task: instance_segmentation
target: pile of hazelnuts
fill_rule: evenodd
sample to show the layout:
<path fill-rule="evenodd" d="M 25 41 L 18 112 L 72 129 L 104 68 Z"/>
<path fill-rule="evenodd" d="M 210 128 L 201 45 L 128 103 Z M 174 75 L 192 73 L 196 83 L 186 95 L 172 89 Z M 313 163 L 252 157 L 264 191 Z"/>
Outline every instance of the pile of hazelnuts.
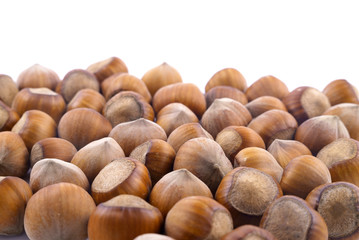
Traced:
<path fill-rule="evenodd" d="M 249 86 L 240 72 L 233 68 L 222 69 L 214 74 L 205 85 L 205 94 L 194 84 L 184 82 L 176 69 L 166 63 L 147 71 L 141 79 L 129 74 L 125 63 L 116 56 L 93 64 L 86 69 L 76 69 L 68 72 L 61 81 L 55 72 L 40 65 L 35 65 L 23 71 L 15 82 L 10 76 L 0 74 L 0 235 L 11 236 L 25 234 L 30 240 L 73 239 L 107 240 L 114 239 L 158 240 L 275 239 L 306 239 L 310 240 L 343 239 L 359 239 L 359 94 L 354 85 L 343 79 L 331 81 L 322 91 L 309 86 L 301 86 L 290 92 L 284 82 L 273 76 L 264 76 Z"/>

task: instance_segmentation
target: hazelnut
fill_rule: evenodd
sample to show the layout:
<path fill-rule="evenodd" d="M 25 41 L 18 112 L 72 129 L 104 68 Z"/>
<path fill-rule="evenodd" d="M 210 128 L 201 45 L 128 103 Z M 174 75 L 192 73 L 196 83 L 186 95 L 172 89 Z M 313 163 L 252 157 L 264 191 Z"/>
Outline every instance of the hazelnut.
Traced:
<path fill-rule="evenodd" d="M 93 74 L 86 70 L 79 69 L 75 69 L 67 73 L 63 79 L 59 84 L 56 89 L 59 94 L 61 94 L 66 102 L 70 102 L 72 98 L 76 95 L 77 92 L 83 89 L 91 89 L 95 91 L 99 92 L 100 88 L 99 82 L 98 82 L 96 78 Z"/>
<path fill-rule="evenodd" d="M 182 82 L 182 79 L 180 75 L 177 70 L 165 62 L 160 65 L 147 71 L 143 77 L 142 76 L 142 80 L 146 85 L 148 89 L 152 96 L 157 92 L 157 90 L 165 86 L 176 83 Z"/>
<path fill-rule="evenodd" d="M 262 138 L 266 145 L 266 146 L 270 146 L 271 143 L 276 139 L 282 139 L 289 140 L 293 139 L 296 130 L 298 126 L 296 121 L 294 117 L 286 111 L 279 110 L 273 109 L 275 110 L 270 110 L 263 113 L 251 121 L 247 126 L 257 132 Z"/>
<path fill-rule="evenodd" d="M 335 183 L 324 184 L 313 189 L 307 197 L 306 200 L 311 207 L 318 211 L 325 221 L 328 228 L 329 239 L 357 239 L 359 235 L 357 220 L 359 212 L 359 188 L 355 185 L 345 182 L 337 182 Z"/>
<path fill-rule="evenodd" d="M 64 139 L 58 138 L 46 138 L 39 141 L 34 144 L 31 150 L 30 162 L 32 167 L 36 162 L 37 162 L 42 159 L 47 158 L 54 158 L 62 160 L 68 162 L 70 162 L 72 158 L 75 154 L 77 151 L 74 145 L 70 142 Z"/>
<path fill-rule="evenodd" d="M 294 158 L 303 155 L 312 155 L 310 150 L 302 143 L 298 141 L 294 140 L 275 139 L 267 149 L 269 153 L 271 153 L 274 158 L 275 158 L 282 168 L 285 168 L 288 163 Z"/>
<path fill-rule="evenodd" d="M 114 160 L 105 166 L 98 174 L 94 180 L 91 187 L 92 196 L 96 204 L 98 204 L 107 201 L 116 196 L 122 194 L 129 194 L 137 196 L 146 199 L 149 194 L 150 190 L 152 186 L 149 173 L 145 165 L 137 160 L 130 158 L 120 158 Z"/>
<path fill-rule="evenodd" d="M 244 225 L 235 229 L 223 237 L 222 240 L 230 240 L 247 239 L 251 239 L 256 240 L 254 239 L 263 240 L 276 240 L 274 236 L 268 231 L 259 227 L 252 225 Z"/>
<path fill-rule="evenodd" d="M 0 235 L 16 235 L 21 234 L 24 230 L 24 216 L 26 205 L 32 194 L 31 190 L 29 186 L 25 181 L 17 177 L 9 176 L 7 177 L 0 177 Z"/>
<path fill-rule="evenodd" d="M 124 91 L 117 94 L 110 99 L 108 101 L 104 107 L 103 112 L 104 116 L 110 121 L 113 127 L 114 127 L 120 123 L 132 121 L 140 118 L 144 118 L 153 121 L 154 119 L 154 112 L 150 104 L 146 102 L 146 100 L 139 94 L 135 92 L 129 91 Z"/>
<path fill-rule="evenodd" d="M 272 96 L 277 98 L 281 100 L 287 95 L 289 94 L 289 91 L 286 85 L 282 81 L 275 77 L 270 75 L 261 78 L 256 81 L 250 86 L 249 86 L 245 92 L 246 95 L 249 102 L 259 97 L 264 96 Z"/>
<path fill-rule="evenodd" d="M 0 132 L 0 176 L 11 176 L 24 177 L 28 169 L 28 161 L 29 153 L 24 142 L 21 137 L 17 134 L 9 131 Z"/>
<path fill-rule="evenodd" d="M 69 141 L 78 149 L 83 147 L 92 141 L 107 137 L 110 132 L 112 128 L 111 123 L 104 117 L 99 113 L 94 110 L 86 108 L 79 108 L 68 111 L 61 119 L 58 126 L 58 136 Z"/>
<path fill-rule="evenodd" d="M 215 141 L 221 146 L 227 157 L 233 164 L 235 155 L 240 151 L 248 147 L 254 147 L 265 148 L 264 142 L 260 136 L 253 130 L 247 127 L 241 126 L 230 126 L 225 128 L 217 134 Z"/>
<path fill-rule="evenodd" d="M 35 163 L 35 164 L 32 168 L 30 175 L 30 187 L 34 193 L 43 188 L 49 185 L 62 182 L 66 182 L 75 184 L 81 187 L 86 190 L 89 190 L 89 183 L 85 175 L 80 168 L 73 164 L 57 159 L 46 158 L 39 161 Z"/>
<path fill-rule="evenodd" d="M 359 141 L 359 102 L 358 104 L 348 103 L 341 103 L 343 104 L 338 104 L 334 106 L 333 106 L 323 113 L 323 115 L 335 115 L 339 117 L 342 122 L 343 122 L 349 133 L 351 138 L 352 138 Z"/>
<path fill-rule="evenodd" d="M 95 63 L 91 65 L 87 68 L 87 70 L 95 75 L 97 79 L 100 83 L 104 81 L 107 78 L 116 73 L 127 73 L 128 71 L 127 67 L 124 62 L 120 59 L 116 57 L 112 57 Z"/>
<path fill-rule="evenodd" d="M 284 194 L 289 195 L 295 195 L 304 199 L 314 188 L 322 184 L 331 183 L 331 176 L 329 171 L 326 165 L 319 159 L 313 156 L 309 155 L 303 155 L 295 158 L 290 161 L 285 168 L 283 174 L 280 184 Z"/>
<path fill-rule="evenodd" d="M 166 134 L 162 128 L 154 122 L 141 118 L 133 121 L 121 123 L 114 127 L 108 136 L 114 138 L 124 151 L 126 156 L 129 156 L 132 151 L 138 146 L 143 143 L 151 139 L 161 139 L 165 141 L 167 140 Z"/>
<path fill-rule="evenodd" d="M 28 202 L 25 212 L 24 225 L 26 234 L 29 238 L 34 240 L 53 239 L 87 239 L 87 229 L 88 221 L 92 212 L 96 209 L 96 205 L 90 195 L 82 188 L 76 185 L 69 183 L 57 183 L 41 189 L 31 197 L 31 198 Z"/>
<path fill-rule="evenodd" d="M 229 210 L 233 218 L 234 228 L 246 224 L 250 224 L 259 225 L 261 217 L 267 207 L 276 199 L 282 196 L 283 194 L 278 182 L 274 180 L 271 176 L 259 170 L 248 167 L 240 167 L 234 169 L 223 178 L 216 192 L 215 199 Z"/>
<path fill-rule="evenodd" d="M 156 123 L 162 127 L 165 131 L 168 137 L 172 132 L 173 130 L 182 125 L 188 123 L 198 123 L 199 121 L 196 115 L 186 106 L 180 103 L 171 103 L 162 108 L 157 114 L 156 119 Z"/>
<path fill-rule="evenodd" d="M 25 111 L 30 110 L 39 110 L 48 114 L 58 123 L 62 115 L 65 111 L 66 105 L 61 95 L 58 94 L 47 88 L 25 88 L 20 91 L 15 97 L 13 101 L 12 108 L 21 116 Z"/>
<path fill-rule="evenodd" d="M 3 74 L 0 74 L 0 100 L 5 103 L 8 107 L 11 107 L 12 106 L 12 102 L 15 96 L 18 92 L 18 89 L 16 84 L 11 77 Z"/>
<path fill-rule="evenodd" d="M 245 106 L 251 114 L 252 118 L 255 118 L 261 114 L 265 112 L 270 110 L 275 109 L 286 111 L 287 111 L 287 109 L 283 102 L 279 99 L 275 97 L 271 96 L 261 96 L 246 104 Z"/>
<path fill-rule="evenodd" d="M 243 149 L 235 156 L 234 161 L 234 167 L 249 167 L 257 169 L 270 175 L 279 182 L 280 182 L 283 173 L 283 169 L 276 160 L 269 152 L 262 148 L 254 147 L 248 147 Z"/>
<path fill-rule="evenodd" d="M 200 137 L 189 140 L 182 145 L 178 151 L 175 159 L 174 166 L 174 170 L 177 170 L 183 168 L 187 169 L 200 179 L 211 189 L 212 193 L 215 193 L 219 184 L 224 176 L 233 169 L 231 162 L 228 160 L 219 144 L 208 138 Z"/>
<path fill-rule="evenodd" d="M 10 131 L 19 119 L 19 117 L 18 113 L 9 107 L 4 103 L 0 100 L 0 131 Z"/>
<path fill-rule="evenodd" d="M 240 90 L 241 91 L 245 91 L 247 87 L 247 84 L 245 79 L 241 73 L 237 70 L 233 68 L 225 68 L 215 73 L 207 83 L 205 87 L 205 92 L 207 93 L 211 89 L 217 86 L 228 86 L 236 88 Z"/>
<path fill-rule="evenodd" d="M 248 103 L 246 95 L 241 91 L 236 88 L 228 86 L 217 86 L 212 88 L 207 92 L 205 94 L 207 108 L 212 104 L 215 99 L 222 98 L 229 98 L 237 101 L 244 105 Z"/>
<path fill-rule="evenodd" d="M 52 117 L 45 113 L 41 111 L 37 110 L 27 110 L 22 116 L 18 122 L 13 126 L 12 131 L 20 135 L 24 142 L 28 150 L 30 151 L 35 143 L 45 138 L 56 137 L 56 124 Z"/>
<path fill-rule="evenodd" d="M 150 103 L 152 98 L 150 92 L 149 92 L 145 83 L 138 78 L 134 76 L 127 73 L 119 73 L 111 76 L 104 81 L 102 82 L 101 87 L 104 97 L 108 100 L 112 97 L 118 93 L 122 91 L 132 91 L 136 92 L 142 96 L 148 103 Z"/>
<path fill-rule="evenodd" d="M 251 115 L 244 105 L 234 100 L 227 98 L 223 98 L 219 99 L 216 99 L 212 104 L 205 112 L 202 117 L 201 122 L 202 126 L 215 138 L 220 131 L 229 126 L 246 126 L 252 119 Z"/>
<path fill-rule="evenodd" d="M 105 106 L 106 102 L 105 98 L 98 92 L 94 90 L 90 89 L 81 89 L 83 90 L 79 90 L 67 105 L 67 111 L 69 111 L 76 108 L 89 108 L 94 110 L 100 113 L 102 113 L 103 107 Z"/>
<path fill-rule="evenodd" d="M 149 171 L 151 178 L 152 184 L 157 183 L 163 176 L 172 171 L 173 167 L 174 160 L 176 155 L 175 151 L 170 144 L 162 140 L 158 139 L 151 139 L 136 147 L 131 153 L 129 157 L 136 159 L 143 163 Z"/>
<path fill-rule="evenodd" d="M 131 240 L 140 235 L 146 233 L 159 233 L 163 223 L 163 218 L 159 210 L 142 199 L 136 196 L 123 194 L 113 198 L 97 206 L 96 210 L 93 213 L 90 218 L 88 226 L 89 239 L 94 240 L 110 240 L 114 239 Z"/>
<path fill-rule="evenodd" d="M 323 92 L 328 98 L 332 106 L 335 105 L 342 103 L 359 103 L 359 96 L 357 91 L 354 86 L 344 79 L 339 79 L 331 82 L 324 88 Z"/>
<path fill-rule="evenodd" d="M 186 197 L 191 196 L 203 196 L 213 198 L 212 194 L 210 190 L 207 185 L 189 171 L 186 169 L 178 169 L 167 174 L 156 183 L 153 188 L 150 195 L 149 200 L 150 204 L 158 208 L 161 212 L 164 218 L 165 218 L 172 207 L 180 200 Z"/>
<path fill-rule="evenodd" d="M 287 95 L 283 100 L 283 102 L 288 110 L 288 112 L 292 114 L 295 118 L 299 124 L 310 118 L 314 117 L 319 116 L 324 112 L 331 106 L 329 100 L 325 94 L 314 88 L 310 87 L 298 87 Z"/>
<path fill-rule="evenodd" d="M 340 138 L 322 148 L 317 155 L 317 156 L 329 169 L 333 182 L 344 181 L 352 183 L 359 186 L 359 177 L 358 173 L 359 169 L 359 142 L 353 139 L 347 138 Z"/>
<path fill-rule="evenodd" d="M 78 166 L 85 174 L 89 181 L 91 183 L 101 170 L 108 164 L 113 160 L 120 158 L 125 157 L 125 155 L 122 149 L 119 145 L 114 139 L 109 137 L 106 137 L 101 139 L 93 141 L 86 145 L 77 152 L 73 157 L 71 161 L 74 165 Z"/>
<path fill-rule="evenodd" d="M 191 196 L 182 199 L 176 203 L 168 213 L 165 223 L 165 231 L 167 235 L 175 239 L 189 240 L 192 239 L 209 239 L 218 240 L 227 233 L 233 230 L 233 224 L 231 215 L 227 209 L 216 201 L 210 198 L 202 196 Z"/>
<path fill-rule="evenodd" d="M 296 239 L 321 240 L 328 240 L 328 230 L 325 222 L 321 215 L 311 207 L 309 206 L 307 202 L 302 199 L 295 196 L 289 196 L 283 196 L 273 202 L 266 210 L 261 220 L 260 227 L 272 233 L 277 240 Z"/>
<path fill-rule="evenodd" d="M 55 91 L 57 85 L 60 81 L 60 80 L 57 74 L 53 71 L 52 70 L 42 66 L 38 64 L 36 64 L 21 72 L 17 80 L 17 84 L 19 89 L 28 88 L 48 88 L 54 91 Z"/>
<path fill-rule="evenodd" d="M 167 105 L 171 103 L 178 102 L 183 104 L 193 111 L 199 118 L 202 116 L 206 109 L 206 101 L 204 96 L 197 86 L 191 83 L 176 83 L 174 84 L 168 85 L 159 89 L 153 97 L 153 101 L 152 104 L 154 109 L 157 113 L 163 108 Z"/>
<path fill-rule="evenodd" d="M 349 138 L 349 133 L 345 126 L 338 116 L 326 115 L 314 117 L 307 120 L 300 125 L 297 130 L 295 136 L 295 140 L 300 141 L 310 149 L 313 155 L 316 155 L 320 150 L 322 148 L 328 144 L 339 138 Z"/>
<path fill-rule="evenodd" d="M 213 137 L 204 129 L 202 127 L 199 123 L 188 123 L 180 126 L 173 131 L 169 136 L 167 140 L 167 141 L 173 148 L 176 152 L 177 152 L 182 145 L 189 140 L 195 138 L 201 137 L 205 137 L 210 139 L 213 140 Z"/>

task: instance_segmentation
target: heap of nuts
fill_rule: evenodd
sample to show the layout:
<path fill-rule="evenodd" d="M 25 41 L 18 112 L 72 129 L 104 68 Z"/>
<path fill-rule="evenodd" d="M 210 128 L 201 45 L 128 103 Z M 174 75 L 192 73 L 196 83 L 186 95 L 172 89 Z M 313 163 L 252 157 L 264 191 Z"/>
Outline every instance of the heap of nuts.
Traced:
<path fill-rule="evenodd" d="M 141 79 L 129 74 L 125 63 L 116 56 L 89 66 L 87 70 L 77 69 L 68 72 L 61 81 L 55 72 L 40 65 L 34 65 L 21 73 L 16 83 L 7 75 L 0 76 L 0 235 L 16 235 L 24 233 L 32 240 L 57 239 L 129 239 L 146 240 L 175 239 L 180 240 L 195 239 L 308 239 L 312 240 L 337 239 L 359 239 L 359 97 L 356 88 L 346 80 L 333 80 L 321 91 L 304 85 L 290 92 L 282 81 L 272 76 L 264 76 L 248 87 L 245 79 L 239 71 L 230 67 L 219 71 L 207 82 L 204 95 L 195 84 L 184 83 L 176 69 L 165 63 L 148 71 Z"/>

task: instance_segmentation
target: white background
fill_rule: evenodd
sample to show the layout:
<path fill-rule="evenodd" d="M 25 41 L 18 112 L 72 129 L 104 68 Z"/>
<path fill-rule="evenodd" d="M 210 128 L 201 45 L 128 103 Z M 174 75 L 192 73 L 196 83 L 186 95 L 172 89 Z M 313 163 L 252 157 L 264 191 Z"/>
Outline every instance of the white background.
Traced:
<path fill-rule="evenodd" d="M 185 82 L 195 83 L 203 91 L 206 83 L 215 72 L 227 67 L 234 67 L 244 75 L 249 85 L 264 75 L 274 75 L 286 83 L 290 90 L 300 86 L 309 85 L 321 90 L 331 81 L 343 77 L 359 87 L 359 26 L 358 1 L 314 1 L 255 1 L 149 1 L 28 1 L 0 1 L 0 73 L 10 75 L 15 81 L 21 71 L 37 63 L 52 69 L 62 78 L 68 71 L 78 68 L 86 68 L 93 63 L 114 56 L 121 58 L 126 64 L 131 74 L 140 78 L 150 69 L 165 61 L 177 69 Z"/>
<path fill-rule="evenodd" d="M 86 68 L 93 63 L 114 56 L 121 58 L 126 64 L 131 74 L 141 79 L 145 72 L 165 61 L 177 69 L 185 82 L 195 83 L 203 91 L 206 83 L 214 73 L 226 67 L 234 67 L 244 75 L 249 85 L 261 77 L 267 75 L 274 75 L 286 83 L 290 90 L 300 86 L 309 85 L 321 90 L 332 80 L 344 78 L 359 87 L 359 18 L 357 1 L 212 1 L 41 1 L 17 1 L 1 1 L 0 28 L 0 73 L 10 75 L 15 81 L 21 71 L 36 63 L 52 69 L 62 78 L 69 71 L 76 68 Z"/>

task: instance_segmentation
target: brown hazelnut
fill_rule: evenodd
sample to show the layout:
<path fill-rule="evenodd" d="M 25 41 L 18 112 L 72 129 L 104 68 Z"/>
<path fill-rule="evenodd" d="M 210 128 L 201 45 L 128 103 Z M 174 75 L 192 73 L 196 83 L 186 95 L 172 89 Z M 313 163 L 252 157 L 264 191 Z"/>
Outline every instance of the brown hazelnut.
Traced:
<path fill-rule="evenodd" d="M 310 149 L 313 155 L 316 155 L 320 150 L 322 148 L 328 144 L 339 138 L 350 138 L 348 131 L 343 123 L 338 116 L 328 115 L 324 115 L 322 116 L 314 117 L 307 120 L 300 125 L 297 130 L 295 136 L 295 140 L 300 141 Z"/>
<path fill-rule="evenodd" d="M 123 150 L 126 156 L 129 156 L 132 151 L 138 146 L 143 143 L 151 139 L 160 139 L 166 141 L 167 139 L 166 133 L 164 131 L 160 126 L 153 122 L 142 118 L 133 121 L 121 123 L 114 127 L 110 132 L 109 136 L 115 139 L 119 144 Z"/>
<path fill-rule="evenodd" d="M 150 92 L 149 92 L 145 83 L 138 78 L 134 76 L 127 73 L 119 73 L 111 76 L 101 83 L 101 88 L 104 96 L 106 100 L 108 100 L 112 97 L 118 93 L 122 91 L 132 91 L 136 92 L 142 96 L 149 103 L 150 103 L 152 98 Z"/>
<path fill-rule="evenodd" d="M 31 150 L 30 162 L 32 167 L 36 162 L 37 162 L 42 159 L 47 158 L 54 158 L 62 160 L 68 162 L 70 162 L 73 157 L 77 151 L 74 145 L 70 142 L 64 139 L 58 138 L 46 138 L 39 141 L 34 144 Z"/>
<path fill-rule="evenodd" d="M 317 155 L 317 156 L 329 169 L 333 182 L 344 181 L 352 183 L 359 186 L 359 141 L 349 138 L 339 138 L 322 148 Z"/>
<path fill-rule="evenodd" d="M 261 114 L 265 112 L 270 110 L 275 109 L 286 111 L 287 111 L 286 107 L 283 102 L 279 99 L 275 97 L 271 96 L 261 96 L 248 103 L 245 105 L 251 114 L 252 118 L 255 118 Z"/>
<path fill-rule="evenodd" d="M 267 149 L 269 153 L 271 153 L 274 158 L 275 158 L 282 168 L 285 168 L 288 163 L 294 158 L 303 155 L 312 155 L 310 150 L 302 143 L 298 141 L 294 140 L 275 139 L 272 143 Z"/>
<path fill-rule="evenodd" d="M 89 143 L 100 138 L 107 137 L 110 132 L 112 128 L 111 123 L 104 117 L 99 113 L 94 110 L 86 108 L 78 108 L 67 112 L 60 120 L 58 127 L 58 136 L 69 141 L 78 149 L 82 148 Z"/>
<path fill-rule="evenodd" d="M 62 182 L 72 183 L 81 187 L 87 191 L 89 190 L 89 183 L 85 175 L 80 168 L 73 164 L 57 159 L 47 158 L 39 161 L 33 166 L 30 175 L 30 187 L 34 193 L 43 188 L 50 185 Z"/>
<path fill-rule="evenodd" d="M 176 152 L 177 152 L 182 145 L 189 140 L 195 138 L 201 137 L 205 137 L 210 139 L 213 140 L 213 137 L 204 129 L 202 127 L 199 123 L 188 123 L 180 126 L 175 129 L 169 136 L 167 140 L 167 141 L 173 148 Z"/>
<path fill-rule="evenodd" d="M 247 127 L 241 126 L 230 126 L 225 128 L 217 134 L 215 141 L 221 146 L 227 157 L 233 164 L 234 158 L 239 151 L 248 147 L 254 147 L 265 148 L 264 142 L 260 136 L 253 130 Z"/>
<path fill-rule="evenodd" d="M 224 176 L 233 169 L 232 165 L 228 158 L 225 155 L 222 149 L 219 144 L 208 138 L 200 137 L 189 140 L 182 145 L 178 151 L 175 159 L 174 166 L 174 170 L 177 170 L 183 168 L 187 169 L 204 182 L 211 190 L 213 194 L 216 192 L 217 188 L 221 181 Z"/>
<path fill-rule="evenodd" d="M 227 209 L 216 201 L 210 198 L 202 196 L 191 196 L 182 199 L 174 205 L 168 213 L 165 223 L 165 231 L 167 235 L 175 239 L 187 240 L 194 239 L 202 240 L 207 239 L 219 240 L 224 235 L 233 230 L 233 224 L 231 215 Z"/>
<path fill-rule="evenodd" d="M 307 204 L 308 203 L 302 199 L 295 196 L 287 196 L 283 196 L 273 202 L 266 210 L 261 220 L 260 227 L 272 233 L 277 240 L 296 239 L 319 240 L 328 240 L 328 229 L 324 220 L 320 214 Z"/>
<path fill-rule="evenodd" d="M 48 88 L 54 91 L 55 91 L 57 85 L 60 81 L 60 80 L 57 74 L 53 71 L 52 70 L 42 66 L 38 64 L 36 64 L 21 72 L 17 80 L 17 84 L 19 89 L 20 90 L 24 88 Z"/>
<path fill-rule="evenodd" d="M 0 131 L 10 131 L 19 119 L 19 117 L 18 113 L 9 107 L 4 103 L 0 100 Z"/>
<path fill-rule="evenodd" d="M 82 188 L 76 185 L 69 183 L 57 183 L 41 189 L 29 199 L 25 212 L 24 225 L 26 234 L 29 238 L 34 240 L 55 239 L 71 239 L 86 240 L 88 235 L 87 230 L 88 221 L 92 212 L 96 209 L 96 205 L 90 195 Z"/>
<path fill-rule="evenodd" d="M 24 177 L 28 169 L 28 161 L 29 153 L 25 144 L 21 137 L 17 134 L 9 131 L 0 132 L 0 176 L 13 176 Z"/>
<path fill-rule="evenodd" d="M 246 95 L 241 91 L 236 88 L 228 86 L 218 86 L 211 88 L 207 93 L 206 91 L 205 95 L 207 106 L 207 108 L 212 104 L 215 99 L 222 98 L 229 98 L 237 101 L 244 105 L 248 103 Z"/>
<path fill-rule="evenodd" d="M 100 83 L 104 81 L 107 78 L 116 73 L 127 73 L 128 71 L 127 67 L 123 61 L 117 57 L 112 57 L 95 63 L 91 65 L 87 68 L 87 70 L 95 75 L 97 79 Z"/>
<path fill-rule="evenodd" d="M 293 139 L 296 130 L 298 126 L 296 121 L 294 117 L 286 111 L 279 110 L 273 109 L 275 110 L 270 110 L 263 113 L 257 117 L 252 120 L 247 126 L 257 132 L 262 138 L 266 145 L 266 146 L 270 146 L 271 143 L 276 139 L 282 139 L 289 140 Z"/>
<path fill-rule="evenodd" d="M 249 167 L 240 167 L 234 169 L 223 178 L 216 192 L 215 199 L 230 211 L 233 219 L 234 227 L 237 227 L 246 224 L 250 224 L 259 225 L 261 217 L 268 206 L 276 199 L 282 196 L 283 194 L 278 182 L 271 176 L 259 170 Z"/>
<path fill-rule="evenodd" d="M 15 96 L 18 92 L 18 89 L 16 84 L 11 77 L 3 74 L 0 74 L 0 100 L 4 102 L 8 107 L 11 107 L 12 106 L 12 102 Z"/>
<path fill-rule="evenodd" d="M 31 190 L 28 184 L 23 179 L 16 177 L 11 176 L 5 177 L 0 177 L 0 235 L 6 235 L 4 236 L 12 235 L 16 235 L 21 234 L 24 230 L 24 215 L 27 202 L 31 198 L 32 194 Z"/>
<path fill-rule="evenodd" d="M 202 126 L 215 138 L 220 131 L 229 126 L 246 126 L 252 119 L 250 112 L 246 108 L 245 106 L 238 102 L 232 99 L 226 98 L 215 99 L 212 104 L 205 112 L 202 117 L 201 122 Z"/>
<path fill-rule="evenodd" d="M 140 235 L 146 233 L 159 233 L 163 224 L 163 218 L 159 210 L 142 199 L 136 196 L 123 194 L 113 198 L 97 206 L 96 210 L 93 213 L 90 218 L 88 226 L 89 239 L 94 240 L 110 240 L 114 239 L 131 240 Z"/>
<path fill-rule="evenodd" d="M 259 97 L 264 96 L 272 96 L 278 98 L 282 100 L 285 96 L 289 94 L 289 91 L 286 85 L 282 81 L 275 77 L 270 75 L 261 78 L 256 81 L 250 86 L 247 89 L 245 93 L 249 102 Z"/>
<path fill-rule="evenodd" d="M 247 84 L 245 79 L 241 73 L 237 70 L 233 68 L 225 68 L 215 73 L 207 83 L 205 87 L 206 94 L 211 89 L 217 86 L 230 86 L 238 89 L 241 91 L 245 91 L 247 87 Z"/>
<path fill-rule="evenodd" d="M 357 239 L 359 235 L 358 225 L 356 224 L 359 212 L 359 188 L 355 185 L 345 182 L 336 182 L 321 185 L 312 190 L 306 199 L 309 205 L 317 211 L 318 211 L 325 221 L 328 228 L 329 240 L 339 239 Z"/>
<path fill-rule="evenodd" d="M 80 168 L 84 172 L 90 183 L 91 183 L 101 170 L 108 164 L 113 160 L 120 158 L 125 157 L 125 155 L 122 149 L 119 145 L 114 139 L 109 137 L 106 137 L 101 139 L 93 141 L 86 145 L 77 152 L 72 158 L 71 162 Z"/>
<path fill-rule="evenodd" d="M 103 107 L 105 106 L 106 102 L 105 98 L 98 92 L 92 89 L 83 89 L 78 91 L 68 104 L 67 107 L 67 111 L 69 111 L 76 108 L 89 108 L 94 110 L 100 113 L 102 113 Z"/>
<path fill-rule="evenodd" d="M 309 155 L 302 155 L 291 160 L 287 165 L 284 170 L 282 178 L 280 184 L 284 194 L 289 195 L 295 195 L 304 199 L 314 188 L 322 184 L 331 183 L 331 176 L 329 171 L 326 165 L 319 159 L 313 156 Z"/>
<path fill-rule="evenodd" d="M 283 100 L 283 102 L 288 110 L 288 112 L 292 114 L 295 118 L 299 124 L 310 118 L 314 117 L 319 116 L 324 112 L 331 106 L 329 100 L 325 94 L 314 88 L 310 87 L 298 87 L 287 95 Z"/>
<path fill-rule="evenodd" d="M 161 212 L 164 218 L 165 218 L 172 207 L 180 200 L 186 197 L 191 196 L 204 196 L 208 197 L 213 198 L 212 194 L 210 190 L 207 185 L 189 171 L 186 169 L 178 169 L 167 174 L 156 183 L 153 188 L 150 195 L 149 200 L 150 204 L 158 208 Z"/>
<path fill-rule="evenodd" d="M 48 114 L 58 123 L 66 108 L 65 102 L 61 95 L 58 94 L 47 88 L 24 88 L 16 95 L 13 101 L 12 108 L 21 116 L 25 111 L 30 110 L 39 110 Z"/>
<path fill-rule="evenodd" d="M 343 104 L 338 104 L 334 106 L 333 106 L 323 113 L 323 115 L 337 115 L 344 124 L 348 131 L 350 135 L 350 137 L 354 139 L 359 141 L 359 104 L 349 103 L 341 103 Z"/>
<path fill-rule="evenodd" d="M 103 112 L 104 116 L 110 121 L 113 127 L 114 127 L 120 123 L 132 121 L 140 118 L 144 118 L 153 121 L 154 119 L 154 112 L 151 105 L 139 94 L 135 92 L 131 91 L 124 91 L 119 93 L 118 93 L 110 99 L 108 101 L 104 107 Z"/>
<path fill-rule="evenodd" d="M 97 204 L 107 201 L 116 196 L 122 194 L 129 194 L 137 196 L 146 199 L 149 194 L 150 190 L 152 186 L 150 176 L 148 171 L 144 164 L 143 164 L 137 160 L 130 158 L 120 158 L 114 160 L 105 166 L 98 174 L 95 178 L 92 184 L 91 189 L 91 193 L 93 198 Z"/>
<path fill-rule="evenodd" d="M 359 96 L 357 91 L 354 86 L 344 79 L 339 79 L 331 82 L 324 88 L 323 92 L 328 98 L 332 106 L 342 103 L 359 103 Z"/>
<path fill-rule="evenodd" d="M 163 176 L 172 171 L 173 167 L 174 160 L 176 155 L 175 151 L 169 143 L 160 139 L 151 139 L 136 147 L 131 153 L 129 157 L 136 159 L 143 163 L 148 168 L 151 178 L 152 183 L 153 185 L 159 181 Z"/>
<path fill-rule="evenodd" d="M 12 131 L 20 135 L 29 151 L 30 151 L 35 143 L 45 138 L 56 137 L 56 124 L 52 117 L 45 113 L 41 111 L 37 110 L 27 110 L 22 116 L 18 122 L 13 126 Z"/>
<path fill-rule="evenodd" d="M 76 95 L 77 92 L 83 89 L 91 89 L 95 91 L 99 92 L 100 88 L 99 82 L 98 82 L 96 78 L 93 74 L 86 70 L 79 69 L 75 69 L 67 73 L 57 87 L 56 91 L 63 96 L 63 97 L 66 102 L 70 102 L 72 98 Z"/>
<path fill-rule="evenodd" d="M 160 65 L 147 71 L 143 77 L 142 76 L 142 80 L 146 85 L 148 89 L 152 96 L 162 87 L 175 83 L 183 82 L 182 81 L 182 79 L 180 75 L 177 70 L 165 62 Z"/>
<path fill-rule="evenodd" d="M 157 114 L 156 119 L 156 123 L 162 127 L 165 131 L 168 137 L 172 132 L 173 130 L 182 125 L 188 123 L 198 123 L 199 121 L 196 115 L 186 106 L 180 103 L 171 103 L 162 108 Z"/>
<path fill-rule="evenodd" d="M 202 116 L 206 109 L 206 102 L 205 98 L 203 94 L 198 87 L 191 83 L 177 83 L 168 85 L 159 89 L 153 97 L 153 101 L 152 104 L 154 109 L 157 114 L 162 108 L 171 103 L 178 102 L 183 104 L 193 111 L 199 118 Z"/>
<path fill-rule="evenodd" d="M 283 173 L 283 169 L 276 160 L 269 152 L 262 148 L 254 147 L 248 147 L 243 149 L 235 156 L 234 161 L 234 167 L 249 167 L 257 169 L 270 175 L 276 180 L 280 182 Z"/>

